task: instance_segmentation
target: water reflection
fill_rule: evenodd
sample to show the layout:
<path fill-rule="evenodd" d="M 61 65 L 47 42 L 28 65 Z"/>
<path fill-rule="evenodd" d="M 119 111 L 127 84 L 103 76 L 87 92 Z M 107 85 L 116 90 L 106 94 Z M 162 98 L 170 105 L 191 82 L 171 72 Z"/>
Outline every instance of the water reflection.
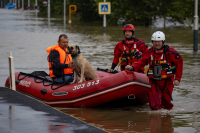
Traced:
<path fill-rule="evenodd" d="M 61 111 L 67 114 L 69 114 L 88 123 L 89 123 L 105 130 L 111 133 L 124 132 L 147 132 L 156 133 L 154 132 L 163 133 L 172 133 L 174 130 L 172 126 L 172 124 L 171 115 L 161 115 L 160 113 L 156 113 L 150 114 L 146 112 L 135 112 L 124 110 L 113 110 L 95 109 L 91 109 L 85 108 L 87 109 L 61 109 Z"/>
<path fill-rule="evenodd" d="M 198 132 L 200 132 L 200 119 L 199 121 L 200 116 L 197 112 L 193 112 L 192 116 L 193 120 L 192 125 L 197 131 Z"/>
<path fill-rule="evenodd" d="M 53 116 L 48 114 L 48 113 L 41 111 L 37 111 L 27 106 L 22 106 L 15 104 L 11 103 L 7 103 L 5 99 L 1 97 L 0 98 L 0 132 L 2 133 L 6 133 L 10 132 L 15 133 L 22 133 L 26 132 L 33 133 L 39 132 L 37 133 L 71 133 L 85 131 L 83 132 L 88 131 L 88 128 L 91 128 L 86 124 L 78 122 L 75 120 L 68 120 L 64 121 L 62 120 L 57 116 Z M 16 103 L 19 101 L 15 101 Z"/>
<path fill-rule="evenodd" d="M 48 16 L 48 26 L 49 30 L 51 25 L 50 24 L 50 16 Z"/>
<path fill-rule="evenodd" d="M 198 62 L 200 59 L 198 55 L 198 52 L 197 51 L 193 51 L 193 62 L 198 64 Z"/>
<path fill-rule="evenodd" d="M 13 130 L 14 124 L 14 120 L 13 122 L 14 118 L 14 110 L 15 106 L 10 105 L 9 108 L 9 129 L 12 130 Z"/>

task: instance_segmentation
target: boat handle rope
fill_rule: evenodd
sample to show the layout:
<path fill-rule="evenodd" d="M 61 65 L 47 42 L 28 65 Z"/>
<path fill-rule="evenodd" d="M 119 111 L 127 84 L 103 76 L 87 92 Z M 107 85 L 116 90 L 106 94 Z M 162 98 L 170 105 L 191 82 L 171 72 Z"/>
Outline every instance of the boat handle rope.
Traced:
<path fill-rule="evenodd" d="M 42 81 L 38 82 L 36 80 L 37 76 L 35 76 L 33 75 L 35 83 L 41 83 L 44 82 L 44 78 Z"/>
<path fill-rule="evenodd" d="M 54 90 L 55 90 L 65 85 L 68 85 L 70 83 L 68 82 L 64 83 L 55 88 L 52 87 L 56 84 L 55 83 L 53 80 L 51 84 L 46 85 L 45 85 L 45 81 L 51 81 L 46 78 L 43 78 L 30 74 L 20 72 L 18 75 L 17 80 L 19 80 L 19 81 L 24 79 L 25 77 L 30 76 L 34 78 L 34 82 L 37 83 L 43 83 L 43 86 L 49 86 L 51 85 L 51 89 Z M 38 82 L 37 80 L 36 82 L 36 78 L 39 78 L 43 81 Z M 20 74 L 22 77 L 22 73 L 24 76 L 21 78 L 19 78 Z"/>
<path fill-rule="evenodd" d="M 17 80 L 21 80 L 25 78 L 26 77 L 28 76 L 26 75 L 20 79 L 19 78 L 20 74 L 21 76 L 21 71 L 18 75 Z"/>
<path fill-rule="evenodd" d="M 39 82 L 37 81 L 36 80 L 38 76 L 32 76 L 34 77 L 34 81 L 37 83 L 43 83 L 43 87 L 44 86 L 50 86 L 51 85 L 51 89 L 54 90 L 55 90 L 65 85 L 66 83 L 63 84 L 55 88 L 53 88 L 53 85 L 55 85 L 55 82 L 53 80 L 51 84 L 47 84 L 45 85 L 45 82 L 46 80 L 50 81 L 46 78 L 42 78 L 42 81 Z"/>
<path fill-rule="evenodd" d="M 34 81 L 37 83 L 43 83 L 43 86 L 49 86 L 51 85 L 51 89 L 54 90 L 55 90 L 65 85 L 66 85 L 70 84 L 67 82 L 62 84 L 55 88 L 52 87 L 56 84 L 55 83 L 53 80 L 51 84 L 47 84 L 45 85 L 45 81 L 47 81 L 48 80 L 49 81 L 47 78 L 42 78 L 42 81 L 41 82 L 37 82 L 36 79 L 38 76 L 34 76 Z"/>
<path fill-rule="evenodd" d="M 55 83 L 53 80 L 51 84 L 47 84 L 45 85 L 45 81 L 51 81 L 49 79 L 42 77 L 42 78 L 38 76 L 30 74 L 20 72 L 18 75 L 17 80 L 21 80 L 28 76 L 30 76 L 34 78 L 34 82 L 37 83 L 43 83 L 43 86 L 49 86 L 51 85 L 51 89 L 54 90 L 55 90 L 65 85 L 69 85 L 71 83 L 67 82 L 60 85 L 57 85 L 59 86 L 54 88 L 52 87 L 56 84 Z M 102 71 L 107 72 L 107 69 L 105 69 L 97 68 L 97 71 Z M 115 70 L 112 72 L 110 72 L 114 74 L 117 73 L 119 72 Z M 22 74 L 26 75 L 20 79 L 19 78 L 20 74 L 21 76 Z M 38 77 L 39 78 L 41 78 L 39 79 L 43 81 L 38 81 L 40 82 L 36 81 Z"/>
<path fill-rule="evenodd" d="M 53 86 L 54 84 L 51 85 L 51 89 L 54 90 L 55 90 L 65 85 L 68 85 L 69 83 L 70 82 L 65 82 L 67 83 L 64 83 L 59 86 L 55 88 L 53 88 Z"/>

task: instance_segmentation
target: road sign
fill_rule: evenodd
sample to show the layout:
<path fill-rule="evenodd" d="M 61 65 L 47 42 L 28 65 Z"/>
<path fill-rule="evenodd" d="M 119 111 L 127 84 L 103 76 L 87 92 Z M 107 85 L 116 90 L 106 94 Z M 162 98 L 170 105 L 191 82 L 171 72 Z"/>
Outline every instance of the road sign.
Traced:
<path fill-rule="evenodd" d="M 34 9 L 38 9 L 38 6 L 36 5 L 35 4 Z"/>
<path fill-rule="evenodd" d="M 48 4 L 46 0 L 43 0 L 43 7 L 47 7 L 47 3 Z"/>
<path fill-rule="evenodd" d="M 15 5 L 16 7 L 15 3 L 7 3 L 7 5 L 5 5 L 5 8 L 8 9 L 15 9 Z"/>
<path fill-rule="evenodd" d="M 111 14 L 111 6 L 110 2 L 99 2 L 99 14 Z"/>
<path fill-rule="evenodd" d="M 27 5 L 27 9 L 30 9 L 32 7 L 28 6 Z"/>

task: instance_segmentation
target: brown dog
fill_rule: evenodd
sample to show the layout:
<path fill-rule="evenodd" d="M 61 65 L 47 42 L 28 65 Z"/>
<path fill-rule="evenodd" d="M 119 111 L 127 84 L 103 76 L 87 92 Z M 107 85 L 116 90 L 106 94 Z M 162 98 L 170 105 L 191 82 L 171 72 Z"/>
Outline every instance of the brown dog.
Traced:
<path fill-rule="evenodd" d="M 71 54 L 73 61 L 74 65 L 75 63 L 77 67 L 74 72 L 74 81 L 71 83 L 75 83 L 75 82 L 77 78 L 77 73 L 81 74 L 81 78 L 79 82 L 77 83 L 80 83 L 84 81 L 84 76 L 93 80 L 93 79 L 97 79 L 99 78 L 97 74 L 96 74 L 94 70 L 89 63 L 85 57 L 81 54 L 80 55 L 80 51 L 79 46 L 78 46 L 74 44 L 69 44 L 68 46 L 69 54 Z"/>

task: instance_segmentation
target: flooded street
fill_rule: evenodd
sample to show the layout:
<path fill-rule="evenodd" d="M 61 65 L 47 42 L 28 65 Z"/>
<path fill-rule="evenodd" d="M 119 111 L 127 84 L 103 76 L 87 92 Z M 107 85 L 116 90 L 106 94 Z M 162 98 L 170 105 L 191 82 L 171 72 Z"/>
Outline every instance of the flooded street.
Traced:
<path fill-rule="evenodd" d="M 151 48 L 152 44 L 150 39 L 153 32 L 160 30 L 164 32 L 166 36 L 165 44 L 174 47 L 182 56 L 184 61 L 183 72 L 183 76 L 180 85 L 175 87 L 172 95 L 173 99 L 174 108 L 169 111 L 167 110 L 151 111 L 148 104 L 139 106 L 140 105 L 123 108 L 87 108 L 77 109 L 59 108 L 59 110 L 83 121 L 112 133 L 118 133 L 122 132 L 127 133 L 137 132 L 152 133 L 156 132 L 161 133 L 167 132 L 168 133 L 195 133 L 200 132 L 200 51 L 200 43 L 198 49 L 198 53 L 193 53 L 193 30 L 188 27 L 174 27 L 172 26 L 164 29 L 155 26 L 147 27 L 135 26 L 135 36 L 141 39 Z M 73 22 L 73 18 L 71 26 L 68 23 L 64 26 L 62 18 L 52 18 L 49 20 L 46 18 L 37 17 L 37 13 L 25 11 L 24 12 L 0 9 L 0 86 L 3 87 L 9 74 L 8 56 L 11 51 L 14 59 L 15 72 L 25 72 L 30 73 L 34 71 L 46 71 L 48 74 L 48 65 L 46 48 L 57 44 L 58 36 L 64 33 L 68 35 L 69 39 L 69 44 L 74 44 L 79 45 L 81 52 L 88 60 L 94 69 L 99 68 L 97 67 L 106 69 L 111 67 L 113 56 L 113 51 L 116 44 L 124 38 L 122 30 L 123 26 L 107 26 L 107 34 L 104 34 L 102 25 L 92 23 Z M 200 33 L 198 37 L 200 42 Z"/>

